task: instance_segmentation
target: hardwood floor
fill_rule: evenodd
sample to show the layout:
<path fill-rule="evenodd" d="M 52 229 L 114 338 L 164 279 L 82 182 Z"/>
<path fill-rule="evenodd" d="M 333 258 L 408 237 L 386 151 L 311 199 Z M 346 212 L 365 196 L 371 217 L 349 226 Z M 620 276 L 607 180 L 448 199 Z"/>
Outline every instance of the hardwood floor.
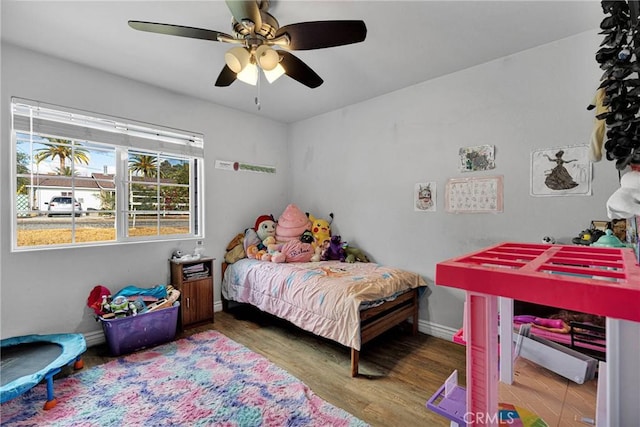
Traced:
<path fill-rule="evenodd" d="M 360 357 L 360 375 L 354 379 L 350 375 L 350 350 L 338 344 L 306 333 L 284 321 L 259 312 L 249 307 L 238 307 L 230 313 L 216 312 L 215 323 L 188 330 L 179 334 L 177 338 L 212 328 L 218 330 L 233 340 L 266 357 L 304 382 L 319 396 L 374 426 L 449 426 L 449 421 L 427 409 L 425 402 L 454 370 L 458 370 L 460 384 L 465 384 L 465 349 L 458 344 L 423 334 L 412 337 L 408 328 L 397 327 L 364 345 Z M 500 384 L 500 399 L 532 410 L 541 415 L 550 426 L 585 426 L 574 420 L 575 416 L 593 418 L 595 413 L 595 382 L 580 386 L 520 358 L 515 366 L 516 384 L 509 386 Z M 89 348 L 84 358 L 86 368 L 110 360 L 106 345 Z"/>

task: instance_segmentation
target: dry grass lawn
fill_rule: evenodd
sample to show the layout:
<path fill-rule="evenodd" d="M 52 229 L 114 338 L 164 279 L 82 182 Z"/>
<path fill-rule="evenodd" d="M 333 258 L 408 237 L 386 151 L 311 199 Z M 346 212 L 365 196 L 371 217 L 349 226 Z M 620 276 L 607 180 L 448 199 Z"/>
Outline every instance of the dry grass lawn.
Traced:
<path fill-rule="evenodd" d="M 18 246 L 39 246 L 48 245 L 67 244 L 72 242 L 72 234 L 70 229 L 62 228 L 59 229 L 18 230 Z M 106 242 L 115 240 L 115 229 L 103 228 L 77 228 L 75 231 L 75 243 L 98 242 Z M 129 236 L 145 236 L 156 235 L 157 231 L 157 227 L 140 227 L 129 229 Z M 160 232 L 163 235 L 184 234 L 189 232 L 188 227 L 161 227 Z"/>

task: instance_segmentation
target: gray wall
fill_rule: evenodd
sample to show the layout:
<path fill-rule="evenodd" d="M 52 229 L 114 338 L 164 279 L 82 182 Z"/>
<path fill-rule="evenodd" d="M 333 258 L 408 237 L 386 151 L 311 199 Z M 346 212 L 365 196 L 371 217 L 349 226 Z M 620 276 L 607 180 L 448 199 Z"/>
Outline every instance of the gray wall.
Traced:
<path fill-rule="evenodd" d="M 335 212 L 334 228 L 346 240 L 366 250 L 379 262 L 403 267 L 421 274 L 429 280 L 432 294 L 421 303 L 421 329 L 440 335 L 462 326 L 463 292 L 433 285 L 436 263 L 504 241 L 539 242 L 544 235 L 551 235 L 566 243 L 589 225 L 591 219 L 607 219 L 605 201 L 618 186 L 617 171 L 611 162 L 604 161 L 594 165 L 593 195 L 589 197 L 533 197 L 529 195 L 531 150 L 588 143 L 594 118 L 593 113 L 586 110 L 598 85 L 601 72 L 593 58 L 602 37 L 592 31 L 430 81 L 292 125 L 288 131 L 292 200 L 317 215 Z M 504 214 L 451 214 L 445 212 L 445 184 L 448 178 L 504 175 Z M 458 168 L 458 148 L 483 144 L 495 144 L 496 170 L 462 174 Z M 412 196 L 414 183 L 437 181 L 437 213 L 414 212 Z"/>
<path fill-rule="evenodd" d="M 609 161 L 594 165 L 593 196 L 542 198 L 529 197 L 530 150 L 587 143 L 594 117 L 585 107 L 591 100 L 601 74 L 592 58 L 601 38 L 595 33 L 586 33 L 408 88 L 289 126 L 172 93 L 133 81 L 3 44 L 2 55 L 0 178 L 4 184 L 10 181 L 10 96 L 16 96 L 205 133 L 206 249 L 221 262 L 227 242 L 264 212 L 279 215 L 289 202 L 319 217 L 335 212 L 334 230 L 345 239 L 369 252 L 375 260 L 421 273 L 430 283 L 430 295 L 422 301 L 420 330 L 444 336 L 462 326 L 462 292 L 433 285 L 435 263 L 501 241 L 539 242 L 543 235 L 552 235 L 566 243 L 594 219 L 606 219 L 605 201 L 617 187 L 617 172 Z M 22 253 L 10 253 L 9 185 L 0 186 L 1 337 L 32 333 L 85 332 L 100 330 L 84 303 L 92 287 L 101 283 L 114 291 L 128 284 L 152 285 L 169 281 L 167 259 L 175 248 L 192 249 L 194 241 L 126 244 Z M 444 184 L 449 177 L 504 175 L 505 208 L 502 214 L 449 214 L 444 211 Z M 496 170 L 461 175 L 456 166 L 459 147 L 492 143 L 496 148 Z M 438 204 L 436 213 L 414 212 L 412 195 L 415 182 L 436 181 Z M 212 168 L 216 158 L 276 165 L 278 172 L 273 175 L 220 171 Z M 262 138 L 240 138 L 238 128 L 245 134 L 259 133 Z M 216 276 L 216 302 L 220 299 L 219 280 Z"/>
<path fill-rule="evenodd" d="M 169 283 L 168 259 L 174 249 L 193 250 L 196 240 L 129 244 L 11 253 L 10 183 L 10 97 L 14 96 L 203 133 L 205 138 L 205 246 L 208 255 L 216 256 L 218 269 L 227 241 L 254 221 L 257 211 L 278 212 L 287 202 L 286 179 L 288 175 L 286 157 L 286 125 L 179 95 L 154 87 L 8 45 L 1 46 L 2 64 L 2 83 L 0 101 L 2 108 L 1 159 L 0 180 L 0 227 L 2 242 L 0 246 L 1 337 L 33 333 L 86 332 L 100 329 L 86 306 L 86 299 L 94 285 L 102 284 L 114 292 L 131 283 L 143 287 Z M 276 165 L 278 174 L 262 174 L 222 171 L 212 167 L 217 159 Z M 237 129 L 244 135 L 260 134 L 260 138 L 242 138 Z M 216 279 L 216 299 L 219 300 L 219 281 Z"/>

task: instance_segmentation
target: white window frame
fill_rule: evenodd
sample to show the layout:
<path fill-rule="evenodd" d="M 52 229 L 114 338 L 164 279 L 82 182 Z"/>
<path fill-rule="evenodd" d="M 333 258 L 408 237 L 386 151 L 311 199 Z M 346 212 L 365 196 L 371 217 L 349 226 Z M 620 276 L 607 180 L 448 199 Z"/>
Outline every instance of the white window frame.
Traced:
<path fill-rule="evenodd" d="M 93 113 L 25 99 L 13 97 L 11 101 L 11 206 L 12 228 L 11 226 L 12 252 L 17 252 L 143 242 L 194 239 L 204 238 L 204 139 L 202 134 Z M 116 191 L 115 240 L 90 242 L 79 242 L 51 245 L 29 246 L 18 246 L 17 171 L 17 133 L 41 134 L 69 140 L 87 141 L 115 148 L 116 162 L 115 185 Z M 128 207 L 129 150 L 185 160 L 189 162 L 190 181 L 189 188 L 189 233 L 166 235 L 129 236 Z M 72 214 L 70 229 L 75 230 L 75 218 Z"/>

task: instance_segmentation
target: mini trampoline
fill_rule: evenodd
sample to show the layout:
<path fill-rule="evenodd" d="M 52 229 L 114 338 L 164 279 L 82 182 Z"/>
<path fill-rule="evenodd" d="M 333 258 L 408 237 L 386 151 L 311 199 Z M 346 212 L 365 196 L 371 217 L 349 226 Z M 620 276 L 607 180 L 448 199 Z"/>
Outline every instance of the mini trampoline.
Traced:
<path fill-rule="evenodd" d="M 54 334 L 50 335 L 27 335 L 0 340 L 1 355 L 0 374 L 0 404 L 8 401 L 24 393 L 34 387 L 45 378 L 47 385 L 47 400 L 44 405 L 45 410 L 53 408 L 57 403 L 53 391 L 53 377 L 66 365 L 74 364 L 74 369 L 80 369 L 84 366 L 80 355 L 86 351 L 86 342 L 82 334 Z"/>

